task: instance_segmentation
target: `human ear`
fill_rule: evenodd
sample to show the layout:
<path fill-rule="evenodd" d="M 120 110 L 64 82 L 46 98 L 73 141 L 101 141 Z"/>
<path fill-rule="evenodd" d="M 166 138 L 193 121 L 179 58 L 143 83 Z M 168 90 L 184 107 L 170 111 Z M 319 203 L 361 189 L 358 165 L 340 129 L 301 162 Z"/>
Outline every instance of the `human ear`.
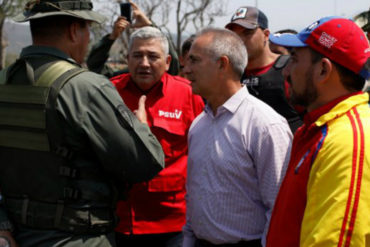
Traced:
<path fill-rule="evenodd" d="M 270 32 L 270 30 L 268 29 L 264 29 L 263 32 L 265 36 L 265 37 L 269 38 Z"/>
<path fill-rule="evenodd" d="M 323 58 L 321 62 L 321 67 L 322 67 L 320 75 L 324 76 L 331 73 L 332 69 L 332 62 L 327 58 Z"/>
<path fill-rule="evenodd" d="M 322 81 L 327 81 L 327 80 L 331 75 L 333 69 L 333 65 L 331 61 L 327 58 L 322 58 L 317 64 L 318 68 L 318 72 L 317 75 L 319 80 Z"/>
<path fill-rule="evenodd" d="M 171 55 L 167 55 L 166 60 L 166 71 L 169 69 L 172 58 Z"/>
<path fill-rule="evenodd" d="M 218 68 L 222 70 L 225 70 L 228 66 L 229 64 L 230 66 L 230 61 L 228 57 L 226 56 L 221 56 L 218 60 Z"/>
<path fill-rule="evenodd" d="M 269 45 L 268 43 L 270 32 L 270 30 L 269 29 L 265 29 L 263 30 L 264 36 L 264 46 Z"/>
<path fill-rule="evenodd" d="M 79 31 L 80 26 L 79 23 L 75 22 L 74 22 L 70 24 L 68 28 L 68 33 L 70 40 L 74 43 L 78 41 L 78 34 L 80 30 Z"/>

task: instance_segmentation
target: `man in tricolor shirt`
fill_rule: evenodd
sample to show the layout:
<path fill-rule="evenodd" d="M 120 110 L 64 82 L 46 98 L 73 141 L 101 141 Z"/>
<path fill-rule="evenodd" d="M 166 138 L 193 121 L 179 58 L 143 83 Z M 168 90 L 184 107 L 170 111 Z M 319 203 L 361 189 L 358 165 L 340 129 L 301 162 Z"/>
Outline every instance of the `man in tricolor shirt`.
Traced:
<path fill-rule="evenodd" d="M 291 246 L 370 246 L 370 146 L 370 114 L 369 95 L 360 91 L 369 75 L 370 53 L 369 44 L 364 33 L 352 20 L 336 17 L 327 17 L 319 20 L 296 35 L 275 37 L 274 42 L 281 45 L 293 47 L 291 59 L 283 73 L 291 84 L 292 98 L 295 102 L 305 106 L 308 112 L 304 119 L 304 125 L 295 133 L 289 166 L 275 203 L 267 238 L 267 246 Z"/>

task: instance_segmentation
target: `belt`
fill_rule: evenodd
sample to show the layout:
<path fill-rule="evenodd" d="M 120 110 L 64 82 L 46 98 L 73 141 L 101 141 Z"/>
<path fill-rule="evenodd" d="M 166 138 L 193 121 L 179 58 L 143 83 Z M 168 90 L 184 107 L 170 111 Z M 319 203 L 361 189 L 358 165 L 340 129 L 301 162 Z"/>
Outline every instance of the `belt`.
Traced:
<path fill-rule="evenodd" d="M 6 197 L 5 204 L 8 214 L 13 222 L 28 227 L 38 229 L 44 229 L 48 230 L 53 229 L 60 230 L 77 234 L 102 234 L 113 231 L 116 224 L 117 220 L 114 216 L 113 209 L 108 207 L 96 208 L 97 207 L 85 208 L 77 208 L 66 205 L 63 202 L 59 203 L 47 203 L 25 199 L 12 199 Z"/>
<path fill-rule="evenodd" d="M 237 243 L 223 244 L 214 244 L 206 240 L 200 239 L 196 239 L 196 247 L 262 247 L 261 243 L 261 239 L 252 240 L 246 241 L 241 241 Z"/>

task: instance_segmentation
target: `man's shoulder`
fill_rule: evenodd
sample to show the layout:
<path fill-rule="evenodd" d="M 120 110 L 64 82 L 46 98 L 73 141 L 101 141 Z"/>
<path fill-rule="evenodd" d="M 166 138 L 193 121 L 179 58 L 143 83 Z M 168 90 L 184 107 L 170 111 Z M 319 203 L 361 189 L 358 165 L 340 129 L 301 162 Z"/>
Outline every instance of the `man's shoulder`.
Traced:
<path fill-rule="evenodd" d="M 272 62 L 268 65 L 264 67 L 260 68 L 261 70 L 260 76 L 265 76 L 271 73 L 278 73 L 280 74 L 282 70 L 287 64 L 289 60 L 290 56 L 288 55 L 280 55 Z"/>
<path fill-rule="evenodd" d="M 86 70 L 81 73 L 77 75 L 76 76 L 77 79 L 84 80 L 89 79 L 93 79 L 97 81 L 111 82 L 106 78 L 106 77 L 100 74 L 87 70 Z"/>
<path fill-rule="evenodd" d="M 96 88 L 94 89 L 100 88 L 106 86 L 112 86 L 113 88 L 113 85 L 107 78 L 102 75 L 86 70 L 69 79 L 68 84 L 72 87 L 77 88 L 92 89 Z"/>
<path fill-rule="evenodd" d="M 202 128 L 205 128 L 203 127 L 208 126 L 207 123 L 207 115 L 203 110 L 192 122 L 189 131 L 189 135 L 191 134 L 198 133 L 202 133 Z"/>
<path fill-rule="evenodd" d="M 62 112 L 74 112 L 80 114 L 81 116 L 87 113 L 91 107 L 91 109 L 95 108 L 102 109 L 108 106 L 118 107 L 119 105 L 123 104 L 122 100 L 113 84 L 104 76 L 90 71 L 85 71 L 74 76 L 68 80 L 60 90 L 57 97 L 58 102 L 60 102 L 58 109 Z"/>
<path fill-rule="evenodd" d="M 124 80 L 126 80 L 130 77 L 130 73 L 123 73 L 121 74 L 120 74 L 110 78 L 109 80 L 115 85 Z"/>
<path fill-rule="evenodd" d="M 248 118 L 250 123 L 258 123 L 259 126 L 267 126 L 273 124 L 278 124 L 287 125 L 287 122 L 285 118 L 278 113 L 270 106 L 261 100 L 252 95 L 248 95 L 248 96 L 242 108 L 244 111 L 248 111 Z"/>
<path fill-rule="evenodd" d="M 289 60 L 290 56 L 288 55 L 281 55 L 277 57 L 272 63 L 267 66 L 266 70 L 262 73 L 261 72 L 261 76 L 264 75 L 269 75 L 270 73 L 274 73 L 270 75 L 274 75 L 275 72 L 276 73 L 280 74 L 282 73 L 282 69 L 286 66 Z"/>
<path fill-rule="evenodd" d="M 282 55 L 278 56 L 274 63 L 273 68 L 274 66 L 274 68 L 279 70 L 284 68 L 287 64 L 289 60 L 290 56 L 291 55 Z"/>
<path fill-rule="evenodd" d="M 348 111 L 340 115 L 332 120 L 327 122 L 324 126 L 326 126 L 328 135 L 330 137 L 328 141 L 334 145 L 348 145 L 349 142 L 345 140 L 352 140 L 354 135 L 362 138 L 366 137 L 370 138 L 370 132 L 366 126 L 370 123 L 369 112 L 365 114 L 368 116 L 362 116 L 362 114 L 357 111 L 357 115 L 352 111 Z M 361 126 L 362 130 L 359 128 Z"/>
<path fill-rule="evenodd" d="M 181 87 L 190 89 L 191 88 L 190 83 L 190 81 L 182 77 L 168 74 L 167 72 L 166 74 L 168 82 L 173 84 L 173 85 L 177 87 Z"/>
<path fill-rule="evenodd" d="M 193 95 L 192 89 L 189 81 L 186 79 L 182 77 L 178 76 L 174 76 L 166 73 L 166 74 L 162 79 L 166 80 L 166 97 L 171 96 L 169 97 L 180 99 L 192 99 Z"/>

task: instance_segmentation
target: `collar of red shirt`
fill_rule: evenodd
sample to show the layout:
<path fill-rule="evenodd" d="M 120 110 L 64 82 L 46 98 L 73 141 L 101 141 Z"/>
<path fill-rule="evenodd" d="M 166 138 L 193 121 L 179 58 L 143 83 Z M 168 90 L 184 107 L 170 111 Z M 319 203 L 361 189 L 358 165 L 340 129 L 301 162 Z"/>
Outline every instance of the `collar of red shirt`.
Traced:
<path fill-rule="evenodd" d="M 165 72 L 157 83 L 156 83 L 148 90 L 144 91 L 140 89 L 132 79 L 130 73 L 126 78 L 126 80 L 121 80 L 119 87 L 119 89 L 121 89 L 125 88 L 130 84 L 137 88 L 140 91 L 145 95 L 153 91 L 157 91 L 157 90 L 162 92 L 162 95 L 166 95 L 165 94 L 167 88 L 168 76 L 169 76 L 168 73 Z"/>
<path fill-rule="evenodd" d="M 256 76 L 266 73 L 274 64 L 276 60 L 275 61 L 263 67 L 253 69 L 249 70 L 245 69 L 245 75 L 250 76 Z"/>

